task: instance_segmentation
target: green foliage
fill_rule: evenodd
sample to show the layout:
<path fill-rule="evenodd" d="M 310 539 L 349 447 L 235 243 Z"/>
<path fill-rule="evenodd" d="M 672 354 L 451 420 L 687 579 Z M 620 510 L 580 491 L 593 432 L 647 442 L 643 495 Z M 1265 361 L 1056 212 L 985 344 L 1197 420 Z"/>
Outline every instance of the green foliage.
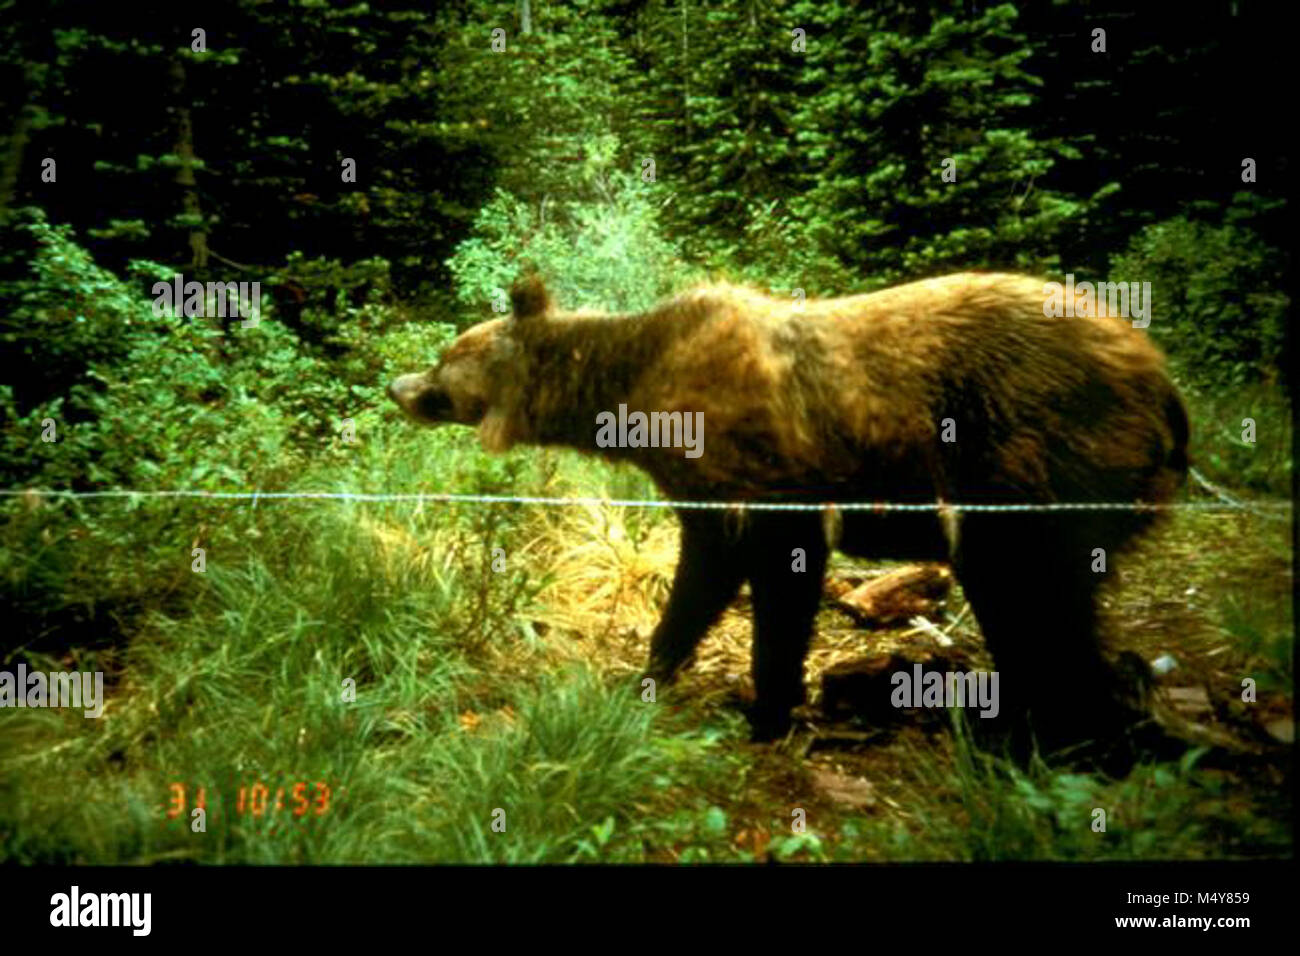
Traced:
<path fill-rule="evenodd" d="M 672 228 L 690 256 L 765 284 L 823 294 L 970 266 L 1051 269 L 1062 237 L 1078 227 L 1115 184 L 1077 196 L 1063 192 L 1051 181 L 1058 162 L 1080 160 L 1079 141 L 1039 136 L 1025 126 L 1042 84 L 1025 66 L 1033 51 L 1010 4 L 975 13 L 895 8 L 865 11 L 841 5 L 804 2 L 706 7 L 655 2 L 644 8 L 653 84 L 672 93 L 647 109 L 647 131 L 663 177 L 679 191 L 669 210 Z M 950 181 L 942 176 L 947 161 L 956 173 Z"/>
<path fill-rule="evenodd" d="M 651 732 L 658 710 L 641 702 L 638 686 L 573 667 L 532 678 L 510 671 L 495 677 L 492 661 L 525 656 L 536 638 L 524 624 L 539 580 L 526 563 L 514 560 L 511 574 L 482 574 L 476 557 L 490 541 L 518 556 L 530 535 L 518 510 L 419 509 L 397 504 L 280 506 L 226 510 L 220 537 L 202 540 L 211 554 L 205 574 L 190 573 L 184 548 L 155 552 L 142 576 L 168 581 L 174 600 L 137 623 L 126 661 L 131 691 L 113 699 L 112 719 L 99 724 L 59 711 L 23 711 L 0 743 L 0 859 L 92 863 L 186 859 L 217 863 L 520 862 L 638 859 L 651 824 L 633 809 L 662 778 L 689 776 L 718 738 L 686 732 L 664 747 Z M 334 795 L 327 817 L 260 819 L 236 813 L 235 792 L 260 780 L 274 788 L 302 780 L 328 782 Z M 452 432 L 410 432 L 408 441 L 367 443 L 358 456 L 358 467 L 412 487 L 428 461 L 424 447 L 431 437 Z M 183 818 L 167 821 L 162 810 L 176 781 L 208 790 L 208 837 L 196 841 Z M 56 750 L 27 748 L 51 732 L 66 742 L 57 752 L 69 785 L 35 799 L 19 777 L 41 772 Z M 501 471 L 462 488 L 495 492 L 526 479 L 527 458 L 509 458 Z M 437 437 L 437 462 L 472 470 L 483 460 Z M 85 551 L 118 568 L 130 544 L 102 537 Z M 47 506 L 18 516 L 33 526 L 58 527 L 60 516 Z M 202 510 L 185 505 L 182 523 L 201 528 Z M 504 834 L 490 829 L 496 807 L 507 809 Z M 343 678 L 356 681 L 356 702 L 342 701 Z M 134 521 L 171 506 L 155 502 L 144 505 Z"/>
<path fill-rule="evenodd" d="M 8 249 L 0 254 L 0 265 L 8 279 L 0 282 L 0 297 L 9 305 L 0 312 L 0 352 L 5 358 L 6 385 L 13 411 L 27 413 L 36 403 L 63 392 L 72 384 L 86 382 L 93 365 L 120 361 L 127 352 L 134 332 L 131 321 L 141 319 L 140 301 L 117 276 L 97 266 L 86 251 L 74 242 L 70 226 L 50 226 L 42 210 L 30 208 L 22 210 L 5 229 Z"/>
<path fill-rule="evenodd" d="M 618 34 L 619 18 L 607 12 L 604 0 L 570 0 L 566 2 L 533 4 L 533 31 L 525 36 L 496 2 L 474 2 L 466 20 L 476 26 L 491 24 L 506 30 L 505 51 L 496 53 L 486 41 L 486 34 L 466 34 L 446 54 L 464 74 L 452 96 L 453 109 L 473 115 L 494 144 L 501 170 L 496 184 L 515 196 L 562 204 L 593 198 L 590 165 L 593 157 L 625 173 L 638 168 L 635 155 L 625 146 L 636 131 L 630 117 L 636 102 L 636 63 Z"/>
<path fill-rule="evenodd" d="M 793 294 L 794 290 L 801 289 L 807 297 L 833 297 L 861 286 L 863 278 L 841 259 L 827 255 L 809 240 L 803 224 L 774 200 L 766 204 L 753 204 L 749 220 L 744 227 L 744 238 L 733 248 L 718 250 L 719 258 L 730 263 L 729 273 L 742 280 L 777 294 Z"/>
<path fill-rule="evenodd" d="M 755 262 L 741 240 L 755 206 L 787 199 L 807 186 L 807 157 L 802 154 L 796 117 L 801 97 L 802 57 L 791 51 L 791 23 L 813 27 L 818 18 L 801 19 L 797 6 L 780 0 L 765 5 L 668 3 L 655 1 L 643 8 L 640 36 L 649 56 L 648 84 L 654 95 L 641 106 L 646 120 L 636 134 L 644 153 L 654 157 L 663 188 L 673 190 L 669 211 L 674 229 L 690 255 L 733 269 Z"/>
<path fill-rule="evenodd" d="M 368 260 L 346 267 L 337 263 L 292 259 L 288 266 L 309 291 L 302 317 L 293 329 L 278 321 L 275 309 L 265 310 L 257 326 L 205 317 L 173 317 L 141 292 L 96 265 L 66 227 L 50 227 L 36 211 L 17 230 L 31 245 L 26 258 L 15 256 L 9 266 L 27 270 L 3 289 L 17 306 L 0 317 L 0 348 L 17 377 L 0 386 L 0 406 L 5 413 L 0 439 L 0 472 L 9 484 L 35 484 L 51 487 L 120 485 L 130 488 L 215 489 L 273 488 L 301 470 L 308 458 L 336 451 L 342 420 L 383 399 L 382 387 L 391 375 L 427 363 L 450 327 L 414 326 L 389 342 L 377 334 L 393 322 L 393 312 L 382 301 L 387 291 L 387 264 Z M 164 266 L 139 262 L 133 269 L 139 277 L 171 276 Z M 43 442 L 43 420 L 54 419 L 57 442 Z"/>
<path fill-rule="evenodd" d="M 593 194 L 589 199 L 534 205 L 500 190 L 479 214 L 472 237 L 461 243 L 447 265 L 456 279 L 457 298 L 482 310 L 497 301 L 508 304 L 507 292 L 523 260 L 535 262 L 547 279 L 551 294 L 564 308 L 599 307 L 624 312 L 645 308 L 680 284 L 689 274 L 680 264 L 676 248 L 662 236 L 657 222 L 654 187 L 629 174 L 610 168 L 605 160 L 587 167 Z"/>
<path fill-rule="evenodd" d="M 1227 595 L 1222 602 L 1219 613 L 1221 630 L 1234 644 L 1258 661 L 1258 668 L 1254 673 L 1262 689 L 1283 694 L 1290 693 L 1294 685 L 1295 636 L 1293 627 L 1288 627 L 1288 615 L 1279 612 L 1276 600 L 1270 595 L 1256 593 L 1244 589 L 1239 593 Z"/>
<path fill-rule="evenodd" d="M 1202 386 L 1192 381 L 1181 382 L 1189 407 L 1192 462 L 1213 482 L 1230 488 L 1263 492 L 1282 498 L 1289 496 L 1291 489 L 1293 434 L 1291 424 L 1291 403 L 1279 387 L 1256 381 L 1237 386 Z M 1254 421 L 1254 441 L 1247 441 L 1247 418 Z M 1180 363 L 1182 376 L 1195 375 L 1194 371 Z M 1150 328 L 1155 328 L 1160 316 L 1157 312 Z"/>
<path fill-rule="evenodd" d="M 36 335 L 21 324 L 6 330 L 6 339 L 28 354 L 45 351 L 65 374 L 49 383 L 59 391 L 37 399 L 9 384 L 0 388 L 7 419 L 0 437 L 0 464 L 8 484 L 35 483 L 48 486 L 123 485 L 135 489 L 249 487 L 255 474 L 264 480 L 291 473 L 301 462 L 289 439 L 295 426 L 330 421 L 342 398 L 338 387 L 319 382 L 314 390 L 303 385 L 318 378 L 311 357 L 298 351 L 294 337 L 274 322 L 264 321 L 253 329 L 237 329 L 235 342 L 209 319 L 153 315 L 152 303 L 115 280 L 110 285 L 83 284 L 95 305 L 62 321 L 38 304 L 19 312 L 18 323 L 32 322 Z M 63 344 L 83 337 L 85 328 L 109 328 L 102 341 L 88 348 Z M 42 441 L 44 419 L 54 419 L 57 441 Z"/>
<path fill-rule="evenodd" d="M 1282 362 L 1290 300 L 1285 290 L 1286 256 L 1266 245 L 1249 229 L 1233 224 L 1214 225 L 1180 216 L 1147 226 L 1133 238 L 1124 252 L 1112 258 L 1111 275 L 1118 281 L 1150 281 L 1154 306 L 1150 331 L 1178 364 L 1181 376 L 1201 385 L 1241 385 L 1251 382 L 1283 384 Z"/>
<path fill-rule="evenodd" d="M 937 763 L 932 753 L 917 753 L 919 785 L 934 794 L 956 793 L 963 811 L 958 815 L 939 812 L 937 806 L 926 807 L 918 821 L 920 836 L 904 836 L 899 844 L 912 859 L 951 859 L 954 849 L 964 861 L 1037 860 L 1097 861 L 1201 857 L 1212 834 L 1238 829 L 1237 852 L 1257 852 L 1278 836 L 1259 833 L 1262 821 L 1238 820 L 1240 813 L 1225 796 L 1224 781 L 1195 767 L 1207 748 L 1192 748 L 1176 763 L 1139 764 L 1127 778 L 1112 781 L 1101 776 L 1052 769 L 1037 760 L 1024 770 L 988 752 L 973 748 L 959 712 L 954 718 L 955 764 Z"/>
<path fill-rule="evenodd" d="M 1039 81 L 1024 68 L 1031 51 L 1024 35 L 1016 31 L 1016 8 L 1004 4 L 968 17 L 879 13 L 864 18 L 855 12 L 839 11 L 834 30 L 809 48 L 809 65 L 823 85 L 819 95 L 805 103 L 798 123 L 809 157 L 825 161 L 825 169 L 795 205 L 818 246 L 846 262 L 863 262 L 877 278 L 894 280 L 973 266 L 1011 267 L 1033 271 L 1052 268 L 1056 239 L 1084 215 L 1099 196 L 1065 196 L 1044 185 L 1057 160 L 1071 155 L 1071 148 L 1055 140 L 1041 139 L 1019 125 L 1019 118 L 1038 95 Z"/>
<path fill-rule="evenodd" d="M 372 309 L 363 312 L 363 306 L 391 305 L 393 301 L 389 262 L 381 258 L 361 259 L 346 264 L 336 259 L 321 257 L 309 259 L 300 253 L 291 253 L 272 281 L 273 286 L 280 286 L 279 299 L 283 304 L 291 300 L 303 311 L 299 327 L 316 341 L 326 340 L 335 329 L 355 324 L 356 330 L 369 333 L 380 331 L 377 321 L 387 316 L 389 312 Z"/>

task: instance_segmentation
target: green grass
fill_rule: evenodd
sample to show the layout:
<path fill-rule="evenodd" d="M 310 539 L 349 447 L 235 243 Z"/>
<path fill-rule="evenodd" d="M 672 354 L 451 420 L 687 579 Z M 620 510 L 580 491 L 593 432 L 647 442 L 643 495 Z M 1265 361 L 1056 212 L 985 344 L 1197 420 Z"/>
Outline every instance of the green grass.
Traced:
<path fill-rule="evenodd" d="M 916 753 L 917 781 L 928 792 L 948 799 L 917 802 L 919 826 L 902 841 L 916 859 L 948 860 L 956 848 L 964 861 L 1041 860 L 1072 860 L 1081 861 L 1201 858 L 1216 841 L 1208 835 L 1211 825 L 1232 825 L 1230 810 L 1221 798 L 1225 786 L 1219 776 L 1194 771 L 1203 750 L 1191 749 L 1179 763 L 1144 764 L 1118 782 L 1099 775 L 1055 770 L 1036 759 L 1027 770 L 972 747 L 959 719 L 955 720 L 952 764 Z M 1276 851 L 1279 845 L 1267 840 L 1256 852 Z"/>
<path fill-rule="evenodd" d="M 1189 407 L 1192 464 L 1211 481 L 1246 494 L 1287 499 L 1291 496 L 1292 439 L 1290 405 L 1276 386 L 1253 384 L 1217 391 L 1193 388 L 1184 383 L 1183 388 Z M 1247 427 L 1243 424 L 1247 418 L 1254 421 L 1254 439 L 1250 441 Z"/>
<path fill-rule="evenodd" d="M 86 863 L 139 862 L 184 858 L 212 862 L 535 862 L 606 858 L 628 829 L 638 796 L 690 773 L 690 759 L 717 744 L 684 730 L 676 747 L 657 744 L 654 707 L 642 702 L 635 682 L 578 668 L 495 676 L 491 662 L 534 642 L 513 614 L 536 590 L 529 570 L 494 574 L 485 543 L 500 543 L 510 555 L 520 540 L 520 509 L 431 508 L 417 514 L 411 506 L 294 502 L 230 508 L 220 536 L 208 543 L 207 570 L 192 573 L 185 526 L 201 520 L 202 510 L 188 504 L 149 502 L 135 512 L 101 516 L 100 534 L 65 540 L 72 553 L 52 546 L 10 567 L 15 583 L 43 594 L 80 583 L 92 552 L 102 564 L 129 560 L 134 544 L 128 528 L 167 529 L 185 546 L 147 551 L 173 595 L 168 607 L 135 617 L 129 648 L 115 661 L 108 713 L 98 722 L 51 710 L 8 710 L 0 766 L 0 859 Z M 426 441 L 441 445 L 444 479 L 502 492 L 537 460 L 520 455 L 503 463 L 469 451 L 462 434 L 418 433 L 390 448 L 376 443 L 362 453 L 371 482 L 341 472 L 338 487 L 361 487 L 421 487 Z M 234 813 L 238 790 L 261 782 L 271 790 L 327 782 L 333 795 L 326 815 L 282 822 Z M 163 816 L 175 782 L 187 788 L 186 821 L 197 790 L 204 787 L 209 813 L 206 834 Z M 15 512 L 7 531 L 32 536 L 40 512 Z M 30 666 L 60 667 L 56 657 L 32 651 Z M 490 828 L 497 808 L 505 811 L 504 833 Z M 344 701 L 344 678 L 355 681 L 355 701 Z M 323 487 L 320 476 L 306 475 L 304 487 Z M 56 506 L 44 518 L 63 520 Z"/>

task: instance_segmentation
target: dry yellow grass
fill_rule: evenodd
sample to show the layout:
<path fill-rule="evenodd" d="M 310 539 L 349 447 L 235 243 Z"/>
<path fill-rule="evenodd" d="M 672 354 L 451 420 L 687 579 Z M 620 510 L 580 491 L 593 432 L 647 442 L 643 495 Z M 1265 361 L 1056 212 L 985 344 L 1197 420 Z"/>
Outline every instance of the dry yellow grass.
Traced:
<path fill-rule="evenodd" d="M 680 536 L 676 522 L 666 517 L 631 531 L 626 509 L 595 503 L 580 507 L 538 510 L 511 548 L 510 561 L 549 579 L 530 607 L 522 612 L 541 639 L 487 647 L 481 666 L 494 680 L 529 677 L 576 660 L 610 675 L 638 674 L 645 665 L 650 635 L 663 612 L 678 557 Z M 1234 574 L 1215 560 L 1215 552 L 1189 545 L 1188 527 L 1165 526 L 1126 560 L 1119 587 L 1104 589 L 1102 615 L 1117 640 L 1111 647 L 1135 650 L 1148 660 L 1176 648 L 1181 668 L 1163 683 L 1235 687 L 1254 662 L 1220 629 L 1193 608 L 1202 592 L 1215 593 L 1214 579 Z M 916 628 L 864 629 L 827 603 L 819 617 L 804 676 L 814 694 L 826 669 L 869 653 L 900 653 L 908 657 L 937 652 L 981 666 L 989 663 L 977 625 L 968 609 L 936 624 L 954 643 L 941 649 L 932 635 Z M 366 518 L 361 521 L 389 584 L 400 587 L 438 584 L 447 572 L 465 560 L 467 551 L 482 546 L 451 525 L 436 526 L 420 536 L 403 526 Z M 709 696 L 748 687 L 751 657 L 751 609 L 744 590 L 701 644 L 680 685 L 694 696 Z M 1223 535 L 1246 537 L 1257 530 L 1211 516 L 1182 519 L 1199 530 L 1211 524 Z M 1290 715 L 1289 694 L 1262 694 L 1269 717 Z M 1173 548 L 1181 573 L 1172 579 L 1166 572 Z M 951 614 L 965 607 L 956 594 L 948 601 Z M 1152 702 L 1161 713 L 1171 710 L 1159 695 Z M 1280 566 L 1269 570 L 1289 578 L 1288 569 Z"/>
<path fill-rule="evenodd" d="M 651 633 L 667 599 L 679 553 L 680 533 L 674 521 L 657 522 L 638 542 L 627 532 L 624 509 L 595 504 L 551 513 L 536 552 L 539 564 L 553 574 L 553 582 L 539 594 L 539 608 L 531 617 L 551 629 L 547 636 L 559 656 L 583 659 L 615 674 L 635 672 L 644 668 Z M 700 645 L 682 682 L 712 688 L 728 687 L 748 681 L 751 655 L 751 616 L 747 594 L 744 590 Z M 873 651 L 936 648 L 931 638 L 913 629 L 865 631 L 834 610 L 822 612 L 805 674 L 814 687 L 825 669 Z M 978 653 L 978 632 L 967 626 Z"/>

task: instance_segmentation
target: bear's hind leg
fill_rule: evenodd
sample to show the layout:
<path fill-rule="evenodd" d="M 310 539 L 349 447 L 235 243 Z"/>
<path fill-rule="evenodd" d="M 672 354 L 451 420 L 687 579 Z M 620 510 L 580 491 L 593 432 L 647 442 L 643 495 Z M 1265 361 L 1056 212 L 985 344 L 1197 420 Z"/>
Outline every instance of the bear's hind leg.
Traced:
<path fill-rule="evenodd" d="M 790 727 L 790 710 L 805 700 L 803 665 L 810 642 L 821 597 L 828 549 L 820 513 L 808 515 L 766 514 L 754 521 L 748 538 L 747 557 L 753 599 L 754 627 L 752 665 L 756 696 L 751 716 L 753 739 L 766 741 L 783 735 Z"/>
<path fill-rule="evenodd" d="M 1068 744 L 1114 738 L 1131 718 L 1119 704 L 1115 675 L 1101 655 L 1097 636 L 1095 598 L 1105 574 L 1092 571 L 1093 555 L 1086 517 L 1005 514 L 969 514 L 963 525 L 957 573 L 979 623 L 999 676 L 1000 712 L 1018 750 L 1024 751 L 1023 720 L 1027 715 L 1040 745 L 1049 751 Z"/>

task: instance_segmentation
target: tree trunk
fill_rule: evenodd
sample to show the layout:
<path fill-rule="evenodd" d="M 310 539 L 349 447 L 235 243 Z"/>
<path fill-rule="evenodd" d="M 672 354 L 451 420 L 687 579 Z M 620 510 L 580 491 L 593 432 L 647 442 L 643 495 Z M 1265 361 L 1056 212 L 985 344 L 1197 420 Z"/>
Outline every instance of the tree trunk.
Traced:
<path fill-rule="evenodd" d="M 182 207 L 186 218 L 191 224 L 189 228 L 189 243 L 191 251 L 191 268 L 206 269 L 209 255 L 207 230 L 203 222 L 194 168 L 193 132 L 190 111 L 183 97 L 186 77 L 183 63 L 178 55 L 171 60 L 170 70 L 176 127 L 175 153 L 181 159 L 174 181 L 182 190 Z"/>
<path fill-rule="evenodd" d="M 687 1 L 683 0 L 681 5 L 682 19 L 682 58 L 681 67 L 683 82 L 683 112 L 685 131 L 685 140 L 687 145 L 693 144 L 693 129 L 691 115 L 688 22 Z"/>
<path fill-rule="evenodd" d="M 19 106 L 16 111 L 0 169 L 0 221 L 4 221 L 15 198 L 18 180 L 24 157 L 30 119 L 26 88 L 18 99 Z"/>
<path fill-rule="evenodd" d="M 5 220 L 17 197 L 18 187 L 38 95 L 36 76 L 32 63 L 42 61 L 32 32 L 20 27 L 15 33 L 15 48 L 12 52 L 13 60 L 0 76 L 7 83 L 12 83 L 12 89 L 7 91 L 0 106 L 13 108 L 10 130 L 3 156 L 0 156 L 0 221 Z M 52 46 L 52 36 L 48 42 Z"/>

